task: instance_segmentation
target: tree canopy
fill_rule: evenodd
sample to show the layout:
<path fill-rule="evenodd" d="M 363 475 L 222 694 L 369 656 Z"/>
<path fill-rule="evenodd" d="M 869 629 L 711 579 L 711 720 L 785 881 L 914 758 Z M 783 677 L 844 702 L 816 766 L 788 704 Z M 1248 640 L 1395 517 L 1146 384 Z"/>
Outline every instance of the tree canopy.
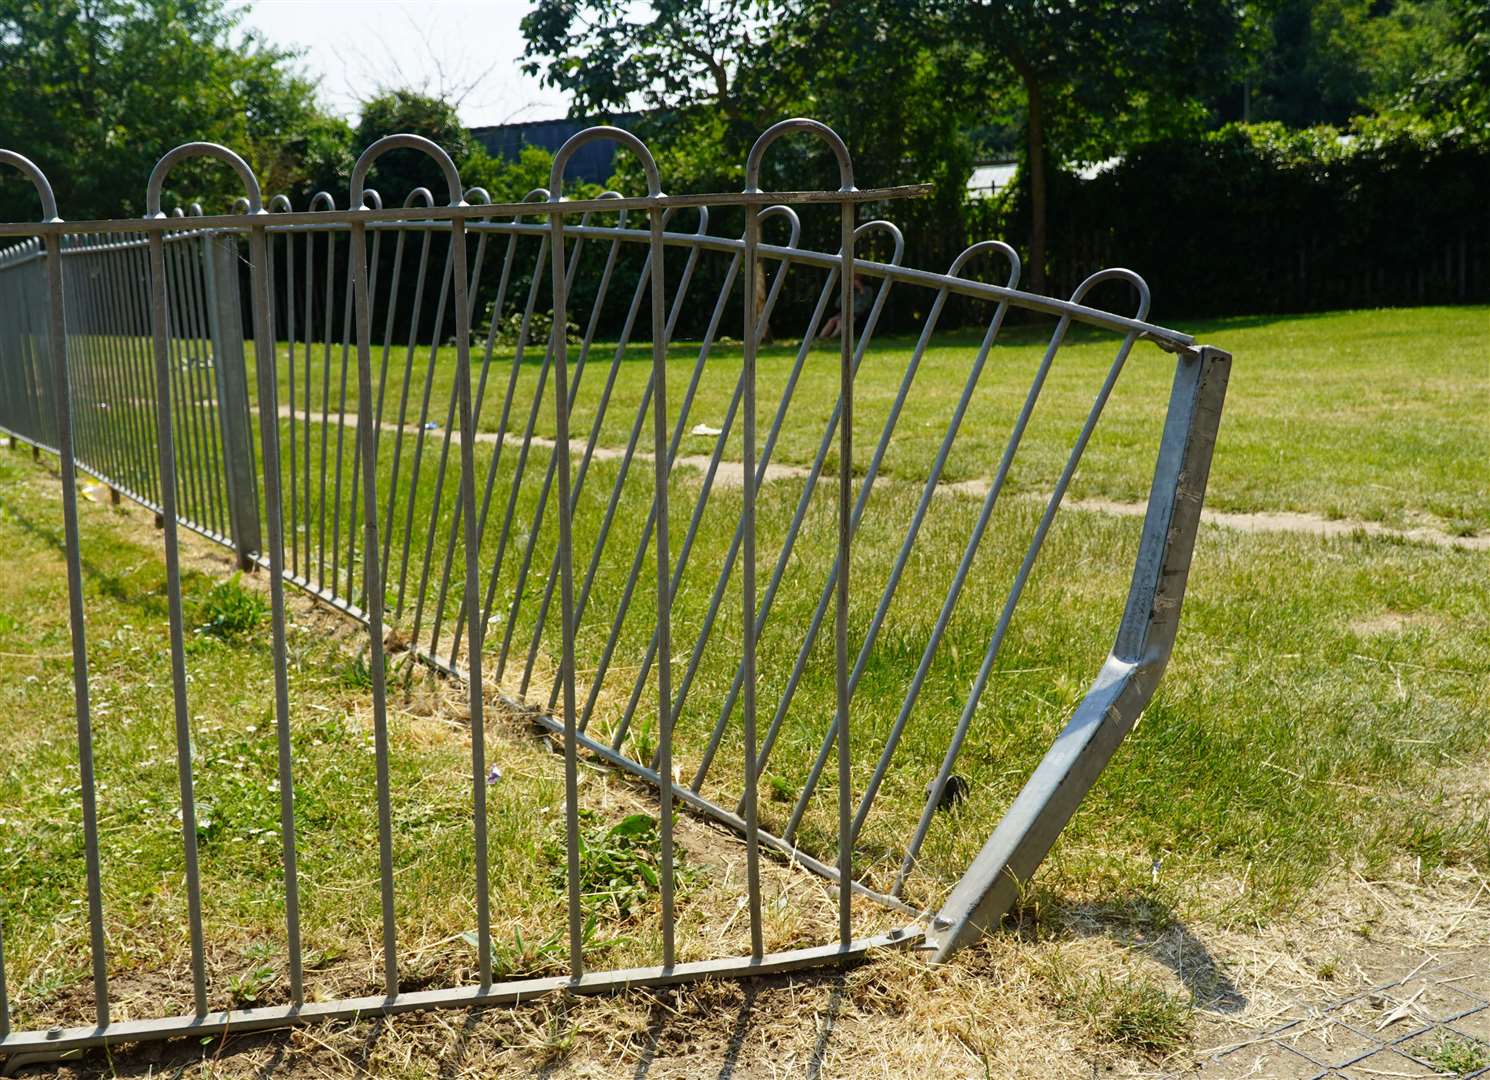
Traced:
<path fill-rule="evenodd" d="M 1410 117 L 1443 125 L 1483 115 L 1490 72 L 1490 4 L 1479 0 L 864 0 L 714 0 L 705 4 L 658 0 L 645 7 L 608 0 L 537 0 L 525 21 L 526 69 L 572 95 L 572 114 L 590 117 L 641 108 L 652 147 L 671 182 L 737 187 L 748 143 L 770 122 L 791 114 L 815 115 L 845 135 L 864 185 L 929 180 L 938 186 L 936 208 L 905 208 L 921 230 L 965 236 L 969 208 L 962 190 L 975 158 L 1017 150 L 1021 163 L 1019 201 L 1031 251 L 1029 284 L 1041 287 L 1050 171 L 1108 159 L 1154 141 L 1192 138 L 1232 120 L 1279 121 L 1295 127 L 1347 123 L 1357 116 Z M 781 186 L 829 181 L 827 157 L 796 149 L 772 160 Z"/>
<path fill-rule="evenodd" d="M 205 139 L 227 144 L 245 156 L 267 190 L 288 186 L 297 178 L 336 170 L 346 153 L 347 125 L 318 109 L 314 83 L 296 71 L 292 55 L 239 28 L 240 11 L 216 0 L 0 0 L 0 128 L 7 144 L 34 158 L 54 184 L 63 216 L 80 218 L 142 213 L 148 174 L 161 155 L 182 142 Z M 218 166 L 186 163 L 170 182 L 206 196 L 237 194 L 235 178 Z M 33 218 L 37 209 L 29 186 L 7 174 L 0 182 L 0 211 L 8 220 Z"/>

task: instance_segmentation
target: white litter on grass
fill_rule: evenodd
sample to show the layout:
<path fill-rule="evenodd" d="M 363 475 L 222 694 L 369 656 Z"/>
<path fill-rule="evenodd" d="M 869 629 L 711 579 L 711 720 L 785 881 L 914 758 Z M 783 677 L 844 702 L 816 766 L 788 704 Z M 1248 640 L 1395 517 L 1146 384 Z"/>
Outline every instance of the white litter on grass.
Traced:
<path fill-rule="evenodd" d="M 703 437 L 716 437 L 722 434 L 722 429 L 708 425 L 703 423 L 699 423 L 692 428 L 690 434 Z"/>

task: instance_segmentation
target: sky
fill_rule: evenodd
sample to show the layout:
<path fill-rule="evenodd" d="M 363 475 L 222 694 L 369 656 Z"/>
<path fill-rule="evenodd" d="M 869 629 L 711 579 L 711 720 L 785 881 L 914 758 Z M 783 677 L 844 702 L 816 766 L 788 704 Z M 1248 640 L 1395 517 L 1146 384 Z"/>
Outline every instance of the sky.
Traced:
<path fill-rule="evenodd" d="M 529 0 L 270 0 L 255 0 L 246 6 L 243 25 L 257 30 L 273 45 L 302 49 L 301 67 L 319 80 L 321 99 L 327 107 L 355 121 L 359 102 L 384 87 L 411 87 L 455 101 L 462 120 L 468 127 L 562 117 L 567 111 L 567 96 L 522 73 L 519 59 L 524 43 L 518 24 L 531 5 Z"/>

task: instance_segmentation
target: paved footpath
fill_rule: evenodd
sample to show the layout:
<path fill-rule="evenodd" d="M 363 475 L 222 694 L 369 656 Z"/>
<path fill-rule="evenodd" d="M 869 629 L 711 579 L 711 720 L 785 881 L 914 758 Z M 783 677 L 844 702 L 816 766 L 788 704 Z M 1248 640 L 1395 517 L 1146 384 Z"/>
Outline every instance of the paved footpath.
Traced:
<path fill-rule="evenodd" d="M 1321 1006 L 1300 1005 L 1294 1016 L 1271 1029 L 1215 1048 L 1201 1059 L 1196 1075 L 1211 1080 L 1257 1077 L 1270 1080 L 1419 1078 L 1432 1077 L 1490 1077 L 1490 947 L 1427 955 L 1393 981 Z"/>

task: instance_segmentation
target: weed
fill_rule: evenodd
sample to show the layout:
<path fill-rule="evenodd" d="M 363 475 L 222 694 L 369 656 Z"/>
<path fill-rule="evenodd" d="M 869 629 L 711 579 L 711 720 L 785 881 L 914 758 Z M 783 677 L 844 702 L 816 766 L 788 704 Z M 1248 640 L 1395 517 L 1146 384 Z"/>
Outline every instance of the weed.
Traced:
<path fill-rule="evenodd" d="M 373 684 L 371 672 L 364 653 L 359 652 L 340 669 L 340 683 L 345 689 L 362 691 L 370 690 Z"/>
<path fill-rule="evenodd" d="M 645 763 L 652 762 L 657 750 L 656 727 L 655 719 L 649 715 L 639 715 L 634 720 L 629 730 L 627 741 L 628 752 L 634 760 Z"/>
<path fill-rule="evenodd" d="M 197 614 L 198 620 L 197 633 L 224 641 L 238 641 L 248 637 L 261 623 L 268 613 L 268 605 L 259 593 L 243 586 L 241 580 L 242 574 L 238 573 L 212 587 L 200 601 Z"/>
<path fill-rule="evenodd" d="M 602 915 L 623 921 L 638 913 L 650 896 L 659 889 L 660 859 L 660 835 L 656 819 L 646 814 L 633 814 L 610 826 L 598 821 L 594 812 L 580 810 L 581 827 L 579 840 L 580 890 L 586 910 L 593 918 Z M 548 841 L 544 850 L 553 868 L 552 879 L 560 890 L 567 890 L 566 847 L 562 839 Z M 674 848 L 675 878 L 680 885 L 692 879 L 693 871 L 684 865 L 682 848 Z"/>
<path fill-rule="evenodd" d="M 1440 1072 L 1452 1076 L 1466 1076 L 1490 1064 L 1490 1055 L 1482 1044 L 1466 1038 L 1453 1036 L 1441 1031 L 1437 1042 L 1427 1053 L 1426 1060 Z"/>
<path fill-rule="evenodd" d="M 552 974 L 566 969 L 569 961 L 567 930 L 559 929 L 539 941 L 524 937 L 520 928 L 514 928 L 512 944 L 492 938 L 491 947 L 491 967 L 495 978 L 515 978 Z M 621 939 L 600 941 L 595 937 L 596 921 L 593 915 L 585 920 L 581 934 L 581 946 L 586 955 L 593 958 L 601 954 L 603 950 L 619 943 Z M 465 931 L 459 936 L 474 949 L 479 949 L 479 935 L 473 931 Z"/>
<path fill-rule="evenodd" d="M 257 1001 L 261 995 L 273 985 L 276 980 L 276 973 L 272 967 L 265 965 L 231 977 L 228 982 L 228 990 L 235 1006 L 251 1004 Z"/>

